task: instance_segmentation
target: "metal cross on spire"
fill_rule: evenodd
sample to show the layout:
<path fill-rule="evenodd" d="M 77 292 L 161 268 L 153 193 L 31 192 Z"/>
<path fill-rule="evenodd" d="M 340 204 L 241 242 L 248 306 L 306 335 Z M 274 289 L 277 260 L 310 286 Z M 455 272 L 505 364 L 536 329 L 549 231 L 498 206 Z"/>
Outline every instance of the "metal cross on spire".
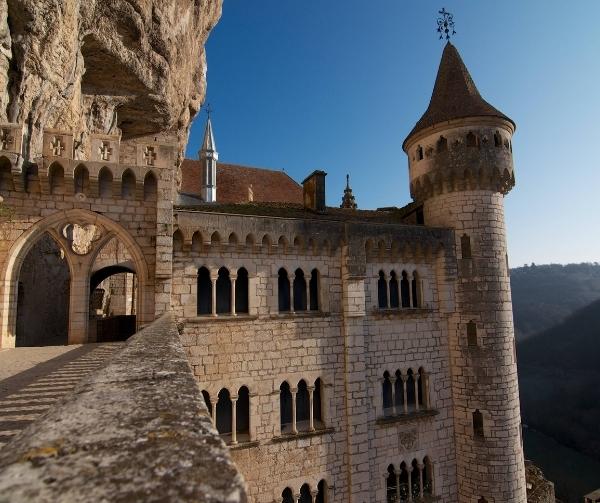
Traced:
<path fill-rule="evenodd" d="M 210 104 L 210 103 L 206 102 L 202 107 L 205 111 L 207 114 L 209 120 L 213 111 L 213 109 Z"/>
<path fill-rule="evenodd" d="M 438 12 L 440 15 L 437 20 L 437 31 L 439 34 L 439 39 L 442 40 L 445 38 L 448 42 L 452 36 L 456 34 L 456 32 L 454 29 L 455 24 L 453 20 L 453 14 L 446 11 L 444 7 Z"/>

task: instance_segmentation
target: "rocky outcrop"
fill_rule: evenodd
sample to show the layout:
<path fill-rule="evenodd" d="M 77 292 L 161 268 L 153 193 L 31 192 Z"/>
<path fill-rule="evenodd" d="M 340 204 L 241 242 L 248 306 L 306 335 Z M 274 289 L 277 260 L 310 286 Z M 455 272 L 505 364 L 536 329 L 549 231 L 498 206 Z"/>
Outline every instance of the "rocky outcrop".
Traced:
<path fill-rule="evenodd" d="M 75 148 L 85 152 L 89 133 L 122 134 L 123 139 L 164 132 L 175 134 L 183 150 L 190 123 L 204 100 L 206 85 L 206 67 L 204 45 L 211 30 L 220 17 L 222 0 L 0 0 L 0 122 L 25 123 L 24 158 L 30 161 L 42 153 L 42 128 L 55 128 L 74 132 L 76 136 Z"/>
<path fill-rule="evenodd" d="M 526 469 L 527 495 L 527 503 L 560 503 L 555 498 L 554 484 L 546 479 L 543 473 L 539 468 L 529 461 L 525 461 Z"/>

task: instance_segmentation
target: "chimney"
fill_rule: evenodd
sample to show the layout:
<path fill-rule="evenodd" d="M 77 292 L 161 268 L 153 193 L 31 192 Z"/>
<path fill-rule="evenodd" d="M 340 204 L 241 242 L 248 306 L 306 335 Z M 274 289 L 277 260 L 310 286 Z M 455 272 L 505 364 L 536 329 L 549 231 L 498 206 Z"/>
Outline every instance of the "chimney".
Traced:
<path fill-rule="evenodd" d="M 328 174 L 320 170 L 315 170 L 302 182 L 303 186 L 303 190 L 304 208 L 321 213 L 325 212 L 326 205 L 325 202 L 325 176 Z"/>

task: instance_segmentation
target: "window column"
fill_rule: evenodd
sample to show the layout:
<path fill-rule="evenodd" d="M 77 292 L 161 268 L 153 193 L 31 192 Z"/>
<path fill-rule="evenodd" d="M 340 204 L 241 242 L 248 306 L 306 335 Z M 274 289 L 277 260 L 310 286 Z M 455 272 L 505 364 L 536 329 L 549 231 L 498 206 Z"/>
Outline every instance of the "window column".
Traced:
<path fill-rule="evenodd" d="M 318 489 L 311 489 L 311 497 L 312 503 L 316 503 L 316 499 L 318 494 Z"/>
<path fill-rule="evenodd" d="M 236 446 L 237 442 L 237 432 L 236 428 L 237 418 L 237 405 L 238 395 L 232 395 L 230 399 L 231 399 L 232 411 L 232 439 L 231 444 Z"/>
<path fill-rule="evenodd" d="M 313 409 L 314 401 L 314 394 L 315 386 L 309 386 L 307 387 L 309 394 L 309 431 L 312 431 L 311 432 L 315 431 L 314 422 L 314 407 Z M 314 498 L 313 501 L 314 503 Z"/>
<path fill-rule="evenodd" d="M 390 288 L 390 281 L 384 271 L 384 278 L 386 286 L 386 308 L 391 308 Z"/>
<path fill-rule="evenodd" d="M 296 418 L 296 404 L 297 388 L 291 388 L 292 402 L 292 431 L 293 435 L 298 433 L 297 429 Z"/>
<path fill-rule="evenodd" d="M 408 490 L 409 488 L 408 496 L 408 500 L 411 501 L 413 500 L 412 493 L 412 474 L 413 468 L 412 464 L 408 464 L 407 463 L 406 468 L 408 475 Z"/>
<path fill-rule="evenodd" d="M 419 394 L 418 392 L 419 386 L 418 386 L 420 375 L 418 371 L 414 372 L 413 373 L 414 386 L 415 398 L 415 409 L 418 413 L 419 409 Z"/>
<path fill-rule="evenodd" d="M 213 427 L 216 428 L 217 426 L 216 419 L 216 415 L 217 407 L 219 399 L 218 394 L 214 404 L 212 408 L 212 419 Z"/>
<path fill-rule="evenodd" d="M 398 503 L 402 502 L 401 501 L 401 489 L 400 485 L 401 467 L 396 473 L 396 499 Z"/>
<path fill-rule="evenodd" d="M 412 279 L 407 273 L 408 288 L 408 292 L 409 300 L 408 307 L 411 308 L 413 307 L 413 300 L 412 283 Z"/>
<path fill-rule="evenodd" d="M 236 306 L 236 283 L 237 275 L 235 274 L 230 274 L 231 288 L 231 313 L 233 316 L 237 316 L 236 309 L 235 304 Z"/>
<path fill-rule="evenodd" d="M 397 414 L 396 408 L 395 391 L 395 383 L 397 379 L 394 375 L 390 375 L 389 379 L 391 384 L 391 388 L 392 406 L 392 412 L 393 414 Z"/>
<path fill-rule="evenodd" d="M 419 463 L 418 462 L 417 467 L 419 471 L 419 490 L 420 490 L 419 494 L 421 499 L 423 499 L 424 495 L 423 491 L 424 489 L 423 473 L 424 465 L 423 463 Z"/>
<path fill-rule="evenodd" d="M 401 374 L 401 378 L 403 383 L 403 396 L 404 400 L 403 405 L 403 410 L 404 414 L 408 414 L 407 399 L 407 384 L 408 376 L 406 373 L 402 372 Z"/>
<path fill-rule="evenodd" d="M 211 273 L 211 277 L 210 275 L 212 286 L 212 303 L 211 312 L 212 316 L 217 316 L 217 290 L 216 286 L 218 277 L 218 273 Z"/>

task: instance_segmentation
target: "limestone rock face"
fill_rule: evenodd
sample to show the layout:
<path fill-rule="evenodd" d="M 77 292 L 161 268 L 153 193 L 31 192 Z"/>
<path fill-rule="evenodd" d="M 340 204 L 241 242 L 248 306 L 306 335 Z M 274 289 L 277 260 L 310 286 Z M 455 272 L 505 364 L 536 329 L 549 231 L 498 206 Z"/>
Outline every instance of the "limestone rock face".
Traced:
<path fill-rule="evenodd" d="M 204 45 L 211 30 L 221 15 L 222 0 L 0 0 L 0 121 L 22 123 L 26 126 L 23 152 L 26 160 L 31 160 L 42 153 L 42 128 L 55 128 L 71 131 L 76 135 L 75 149 L 84 152 L 89 133 L 122 134 L 123 139 L 164 132 L 175 133 L 182 148 L 185 144 L 190 123 L 204 100 L 206 85 L 206 66 Z"/>

